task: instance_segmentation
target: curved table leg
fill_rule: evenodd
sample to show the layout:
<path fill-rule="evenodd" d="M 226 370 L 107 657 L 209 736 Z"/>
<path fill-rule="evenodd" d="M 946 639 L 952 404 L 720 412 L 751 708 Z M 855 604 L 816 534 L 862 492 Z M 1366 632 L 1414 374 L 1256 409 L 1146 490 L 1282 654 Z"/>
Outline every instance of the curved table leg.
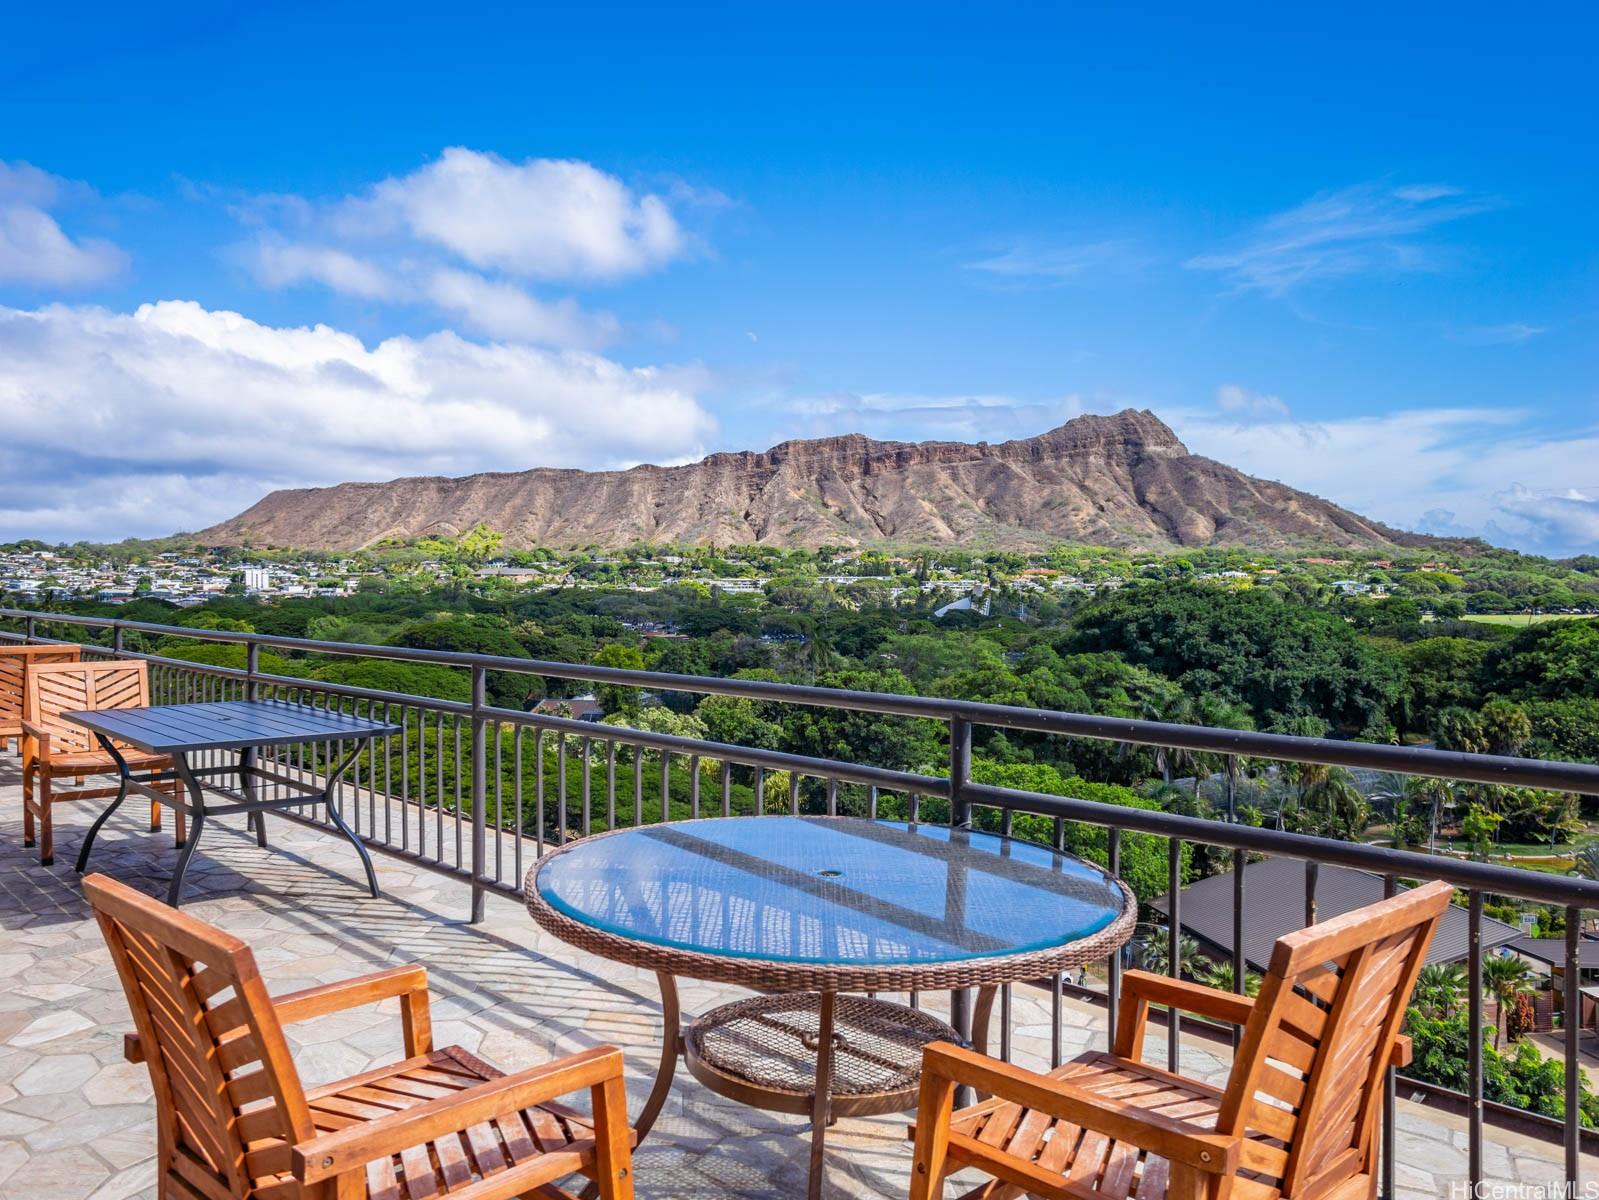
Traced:
<path fill-rule="evenodd" d="M 92 823 L 84 838 L 75 865 L 76 871 L 81 874 L 85 871 L 92 846 L 100 830 L 109 818 L 120 806 L 126 797 L 130 775 L 129 769 L 125 759 L 111 740 L 100 734 L 95 734 L 100 746 L 110 754 L 117 766 L 119 778 L 119 789 L 116 796 Z"/>
<path fill-rule="evenodd" d="M 669 1095 L 681 1049 L 681 1009 L 674 976 L 658 971 L 657 979 L 662 999 L 663 1021 L 662 1047 L 656 1077 L 650 1093 L 633 1126 L 637 1139 L 635 1146 L 641 1145 L 658 1118 Z M 580 1193 L 581 1200 L 595 1200 L 599 1193 L 599 1182 L 591 1180 Z"/>
<path fill-rule="evenodd" d="M 206 814 L 203 795 L 200 783 L 192 773 L 185 753 L 174 753 L 173 759 L 178 779 L 188 789 L 192 803 L 193 822 L 183 846 L 168 890 L 167 903 L 174 908 L 179 906 L 182 884 L 186 871 L 198 845 Z"/>
<path fill-rule="evenodd" d="M 972 1047 L 977 1053 L 986 1055 L 988 1051 L 988 1034 L 993 1009 L 998 989 L 996 985 L 987 985 L 979 989 L 972 1021 L 971 1037 Z"/>
<path fill-rule="evenodd" d="M 681 1009 L 674 976 L 664 973 L 656 973 L 662 998 L 663 1020 L 662 1048 L 655 1082 L 634 1126 L 640 1142 L 653 1126 L 664 1106 L 674 1078 L 677 1061 L 681 1052 Z"/>
<path fill-rule="evenodd" d="M 324 791 L 321 799 L 331 823 L 354 847 L 363 865 L 371 897 L 378 898 L 380 893 L 373 864 L 367 849 L 361 840 L 342 819 L 335 796 L 340 779 L 360 757 L 370 739 L 364 739 L 326 774 Z M 265 831 L 264 818 L 258 828 L 258 839 L 264 844 Z"/>

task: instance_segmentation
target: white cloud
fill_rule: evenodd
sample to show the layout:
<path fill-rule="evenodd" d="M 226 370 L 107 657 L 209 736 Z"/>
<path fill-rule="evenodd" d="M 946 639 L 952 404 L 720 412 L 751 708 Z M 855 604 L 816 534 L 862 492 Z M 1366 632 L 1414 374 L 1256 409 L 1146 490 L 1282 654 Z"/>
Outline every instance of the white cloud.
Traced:
<path fill-rule="evenodd" d="M 997 394 L 930 394 L 838 392 L 794 400 L 784 398 L 780 404 L 791 420 L 785 429 L 785 436 L 825 436 L 854 431 L 886 440 L 951 440 L 996 442 L 1033 436 L 1088 411 L 1109 411 L 1122 406 L 1109 399 L 1086 400 L 1078 394 L 1032 400 Z"/>
<path fill-rule="evenodd" d="M 616 340 L 622 329 L 614 315 L 583 310 L 573 298 L 550 299 L 530 293 L 524 282 L 605 283 L 653 269 L 685 253 L 691 241 L 660 195 L 636 193 L 619 179 L 581 161 L 540 159 L 517 163 L 457 146 L 408 176 L 388 178 L 361 193 L 323 203 L 291 195 L 258 196 L 230 207 L 239 222 L 259 229 L 253 240 L 235 249 L 235 258 L 262 283 L 274 289 L 312 282 L 347 295 L 396 304 L 426 304 L 463 321 L 470 330 L 498 339 L 591 350 Z M 726 197 L 675 183 L 666 190 L 683 205 L 703 208 L 726 205 Z"/>
<path fill-rule="evenodd" d="M 1481 536 L 1496 543 L 1530 551 L 1563 555 L 1599 548 L 1599 533 L 1589 522 L 1596 509 L 1589 506 L 1599 487 L 1581 487 L 1599 460 L 1599 426 L 1546 434 L 1533 426 L 1530 414 L 1519 409 L 1427 409 L 1317 421 L 1287 419 L 1239 421 L 1233 414 L 1177 409 L 1161 412 L 1192 450 L 1260 477 L 1278 480 L 1394 526 L 1453 536 Z M 1536 494 L 1518 484 L 1525 480 L 1549 481 L 1549 490 Z"/>
<path fill-rule="evenodd" d="M 1216 389 L 1216 401 L 1218 408 L 1225 412 L 1241 416 L 1268 417 L 1288 417 L 1289 407 L 1276 395 L 1254 392 L 1236 384 L 1223 384 Z"/>
<path fill-rule="evenodd" d="M 1366 183 L 1319 194 L 1290 210 L 1271 216 L 1229 248 L 1190 258 L 1186 267 L 1221 273 L 1237 291 L 1258 291 L 1278 297 L 1307 282 L 1373 272 L 1409 272 L 1430 269 L 1437 260 L 1422 238 L 1432 228 L 1488 210 L 1493 204 L 1446 185 L 1427 184 L 1392 187 Z"/>
<path fill-rule="evenodd" d="M 1456 342 L 1479 345 L 1515 345 L 1524 343 L 1542 335 L 1547 332 L 1546 328 L 1522 322 L 1511 322 L 1497 325 L 1468 327 L 1454 332 L 1451 336 Z"/>
<path fill-rule="evenodd" d="M 695 371 L 628 367 L 591 353 L 472 342 L 450 333 L 388 339 L 372 346 L 330 327 L 276 328 L 185 301 L 164 301 L 124 314 L 93 307 L 51 306 L 34 311 L 0 308 L 0 420 L 10 432 L 0 452 L 0 537 L 115 538 L 199 528 L 234 513 L 270 488 L 418 474 L 458 474 L 546 465 L 604 467 L 695 455 L 715 429 L 695 393 L 705 382 Z"/>
<path fill-rule="evenodd" d="M 394 298 L 402 293 L 402 286 L 382 268 L 335 247 L 304 243 L 293 243 L 271 236 L 259 239 L 245 254 L 246 262 L 260 281 L 270 287 L 279 288 L 305 283 L 317 283 L 336 291 L 369 299 Z"/>
<path fill-rule="evenodd" d="M 637 195 L 620 180 L 583 161 L 532 158 L 519 163 L 461 147 L 450 147 L 438 159 L 408 175 L 383 181 L 366 195 L 345 201 L 333 214 L 334 226 L 351 239 L 401 230 L 420 241 L 440 247 L 476 267 L 541 280 L 610 280 L 647 271 L 681 255 L 688 241 L 665 201 L 655 194 Z"/>
<path fill-rule="evenodd" d="M 965 264 L 965 268 L 1014 285 L 1029 284 L 1059 285 L 1079 280 L 1086 276 L 1102 276 L 1109 273 L 1124 273 L 1146 265 L 1148 258 L 1128 241 L 1121 238 L 1050 245 L 1027 241 L 1016 242 Z"/>
<path fill-rule="evenodd" d="M 569 347 L 596 348 L 615 340 L 619 332 L 619 324 L 611 314 L 585 314 L 571 298 L 548 304 L 514 284 L 492 281 L 466 271 L 442 268 L 435 272 L 428 286 L 428 296 L 441 309 L 458 314 L 473 329 L 491 337 Z"/>
<path fill-rule="evenodd" d="M 1558 492 L 1537 492 L 1519 483 L 1494 498 L 1496 506 L 1506 517 L 1529 526 L 1538 543 L 1573 553 L 1593 553 L 1599 550 L 1599 487 L 1585 489 L 1567 488 Z"/>
<path fill-rule="evenodd" d="M 98 284 L 124 271 L 128 257 L 111 242 L 94 238 L 71 239 L 47 210 L 60 200 L 65 186 L 62 180 L 24 162 L 9 164 L 0 160 L 0 281 L 47 287 L 80 287 Z"/>

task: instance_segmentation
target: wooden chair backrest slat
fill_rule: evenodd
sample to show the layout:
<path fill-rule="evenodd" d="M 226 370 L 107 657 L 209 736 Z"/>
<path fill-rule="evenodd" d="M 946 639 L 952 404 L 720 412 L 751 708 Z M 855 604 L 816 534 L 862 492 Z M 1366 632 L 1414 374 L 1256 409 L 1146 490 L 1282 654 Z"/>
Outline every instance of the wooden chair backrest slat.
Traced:
<path fill-rule="evenodd" d="M 314 1134 L 301 1080 L 292 1062 L 277 1015 L 247 946 L 226 933 L 100 874 L 85 877 L 84 888 L 118 970 L 148 1065 L 161 1124 L 159 1173 L 179 1175 L 191 1190 L 208 1195 L 244 1198 L 269 1185 L 283 1188 L 275 1173 L 288 1169 L 290 1147 Z"/>
<path fill-rule="evenodd" d="M 51 733 L 52 753 L 96 750 L 99 744 L 86 728 L 61 718 L 63 712 L 141 707 L 149 703 L 148 664 L 136 659 L 92 662 L 60 663 L 34 666 L 29 670 L 24 705 L 25 720 Z"/>
<path fill-rule="evenodd" d="M 0 726 L 9 729 L 17 725 L 24 714 L 24 700 L 28 675 L 33 667 L 59 663 L 75 663 L 81 660 L 81 647 L 74 645 L 0 645 Z"/>
<path fill-rule="evenodd" d="M 1279 939 L 1241 1040 L 1217 1124 L 1218 1131 L 1278 1139 L 1282 1149 L 1259 1147 L 1254 1162 L 1288 1198 L 1322 1194 L 1351 1177 L 1374 1170 L 1382 1079 L 1429 945 L 1454 892 L 1449 885 L 1437 881 Z"/>

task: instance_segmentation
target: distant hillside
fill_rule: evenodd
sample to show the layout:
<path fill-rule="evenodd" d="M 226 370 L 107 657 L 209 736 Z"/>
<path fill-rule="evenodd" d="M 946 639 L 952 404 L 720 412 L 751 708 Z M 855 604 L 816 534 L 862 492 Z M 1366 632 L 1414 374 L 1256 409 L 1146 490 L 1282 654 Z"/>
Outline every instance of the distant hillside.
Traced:
<path fill-rule="evenodd" d="M 1433 545 L 1436 539 L 1395 530 L 1305 493 L 1190 453 L 1169 427 L 1147 411 L 1127 410 L 1113 416 L 1083 416 L 1035 437 L 1001 443 L 887 442 L 856 435 L 786 442 L 767 451 L 714 454 L 692 465 L 599 472 L 545 468 L 453 478 L 422 477 L 273 492 L 242 514 L 195 535 L 201 543 L 327 549 L 355 549 L 384 539 L 460 533 L 480 522 L 505 532 L 507 547 L 621 546 L 639 542 L 749 544 L 810 548 L 825 544 L 1035 549 L 1063 541 L 1149 548 L 1211 545 L 1384 547 Z"/>

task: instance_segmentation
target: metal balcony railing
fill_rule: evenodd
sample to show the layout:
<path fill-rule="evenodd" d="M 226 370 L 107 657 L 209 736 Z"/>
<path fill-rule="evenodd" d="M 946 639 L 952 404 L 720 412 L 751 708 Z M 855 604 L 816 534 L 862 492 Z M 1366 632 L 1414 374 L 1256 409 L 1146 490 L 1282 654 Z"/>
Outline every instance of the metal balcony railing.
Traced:
<path fill-rule="evenodd" d="M 1560 1121 L 1491 1104 L 1483 1097 L 1482 925 L 1486 895 L 1557 906 L 1565 912 L 1564 1012 L 1580 1014 L 1578 951 L 1583 910 L 1599 910 L 1597 881 L 983 784 L 971 776 L 972 730 L 985 727 L 1211 754 L 1224 760 L 1229 777 L 1241 758 L 1315 764 L 1599 796 L 1599 766 L 1218 729 L 937 698 L 662 673 L 454 652 L 353 644 L 0 608 L 0 640 L 77 640 L 91 654 L 147 659 L 156 703 L 270 697 L 381 716 L 405 731 L 366 752 L 342 785 L 342 812 L 367 846 L 462 882 L 470 890 L 472 920 L 481 920 L 486 893 L 519 895 L 525 870 L 549 847 L 600 828 L 732 813 L 767 811 L 770 773 L 789 774 L 775 811 L 883 815 L 1014 832 L 1018 817 L 1043 817 L 1058 846 L 1070 821 L 1106 829 L 1109 869 L 1118 871 L 1125 833 L 1166 840 L 1169 886 L 1166 959 L 1174 975 L 1182 971 L 1180 895 L 1185 844 L 1230 850 L 1233 870 L 1233 980 L 1241 992 L 1248 974 L 1243 952 L 1246 858 L 1255 854 L 1301 860 L 1305 868 L 1305 923 L 1314 922 L 1317 870 L 1323 862 L 1375 873 L 1391 895 L 1401 880 L 1445 879 L 1466 893 L 1470 937 L 1468 1087 L 1463 1096 L 1428 1084 L 1419 1090 L 1455 1100 L 1468 1119 L 1468 1182 L 1483 1181 L 1484 1115 L 1562 1141 L 1570 1195 L 1581 1185 L 1581 1152 L 1599 1138 L 1580 1124 L 1580 1021 L 1564 1021 L 1565 1107 Z M 921 774 L 508 709 L 488 704 L 489 672 L 909 717 L 938 722 L 946 731 L 948 774 Z M 469 700 L 453 701 L 262 673 L 261 650 L 395 660 L 462 669 L 470 678 Z M 138 651 L 129 635 L 184 638 L 243 646 L 245 668 L 206 665 Z M 1382 1158 L 1382 1195 L 1394 1196 L 1394 1072 L 1389 1071 Z M 299 746 L 278 753 L 279 766 L 314 774 L 328 758 L 327 747 Z M 1121 958 L 1106 962 L 1107 1039 L 1114 1042 Z M 1061 1060 L 1064 983 L 1050 980 L 1054 1060 Z M 1000 997 L 999 1053 L 1010 1057 L 1011 997 L 1007 987 Z M 1177 1069 L 1183 1024 L 1174 1012 L 1167 1020 L 1169 1066 Z M 969 996 L 951 996 L 952 1023 L 969 1029 Z"/>

